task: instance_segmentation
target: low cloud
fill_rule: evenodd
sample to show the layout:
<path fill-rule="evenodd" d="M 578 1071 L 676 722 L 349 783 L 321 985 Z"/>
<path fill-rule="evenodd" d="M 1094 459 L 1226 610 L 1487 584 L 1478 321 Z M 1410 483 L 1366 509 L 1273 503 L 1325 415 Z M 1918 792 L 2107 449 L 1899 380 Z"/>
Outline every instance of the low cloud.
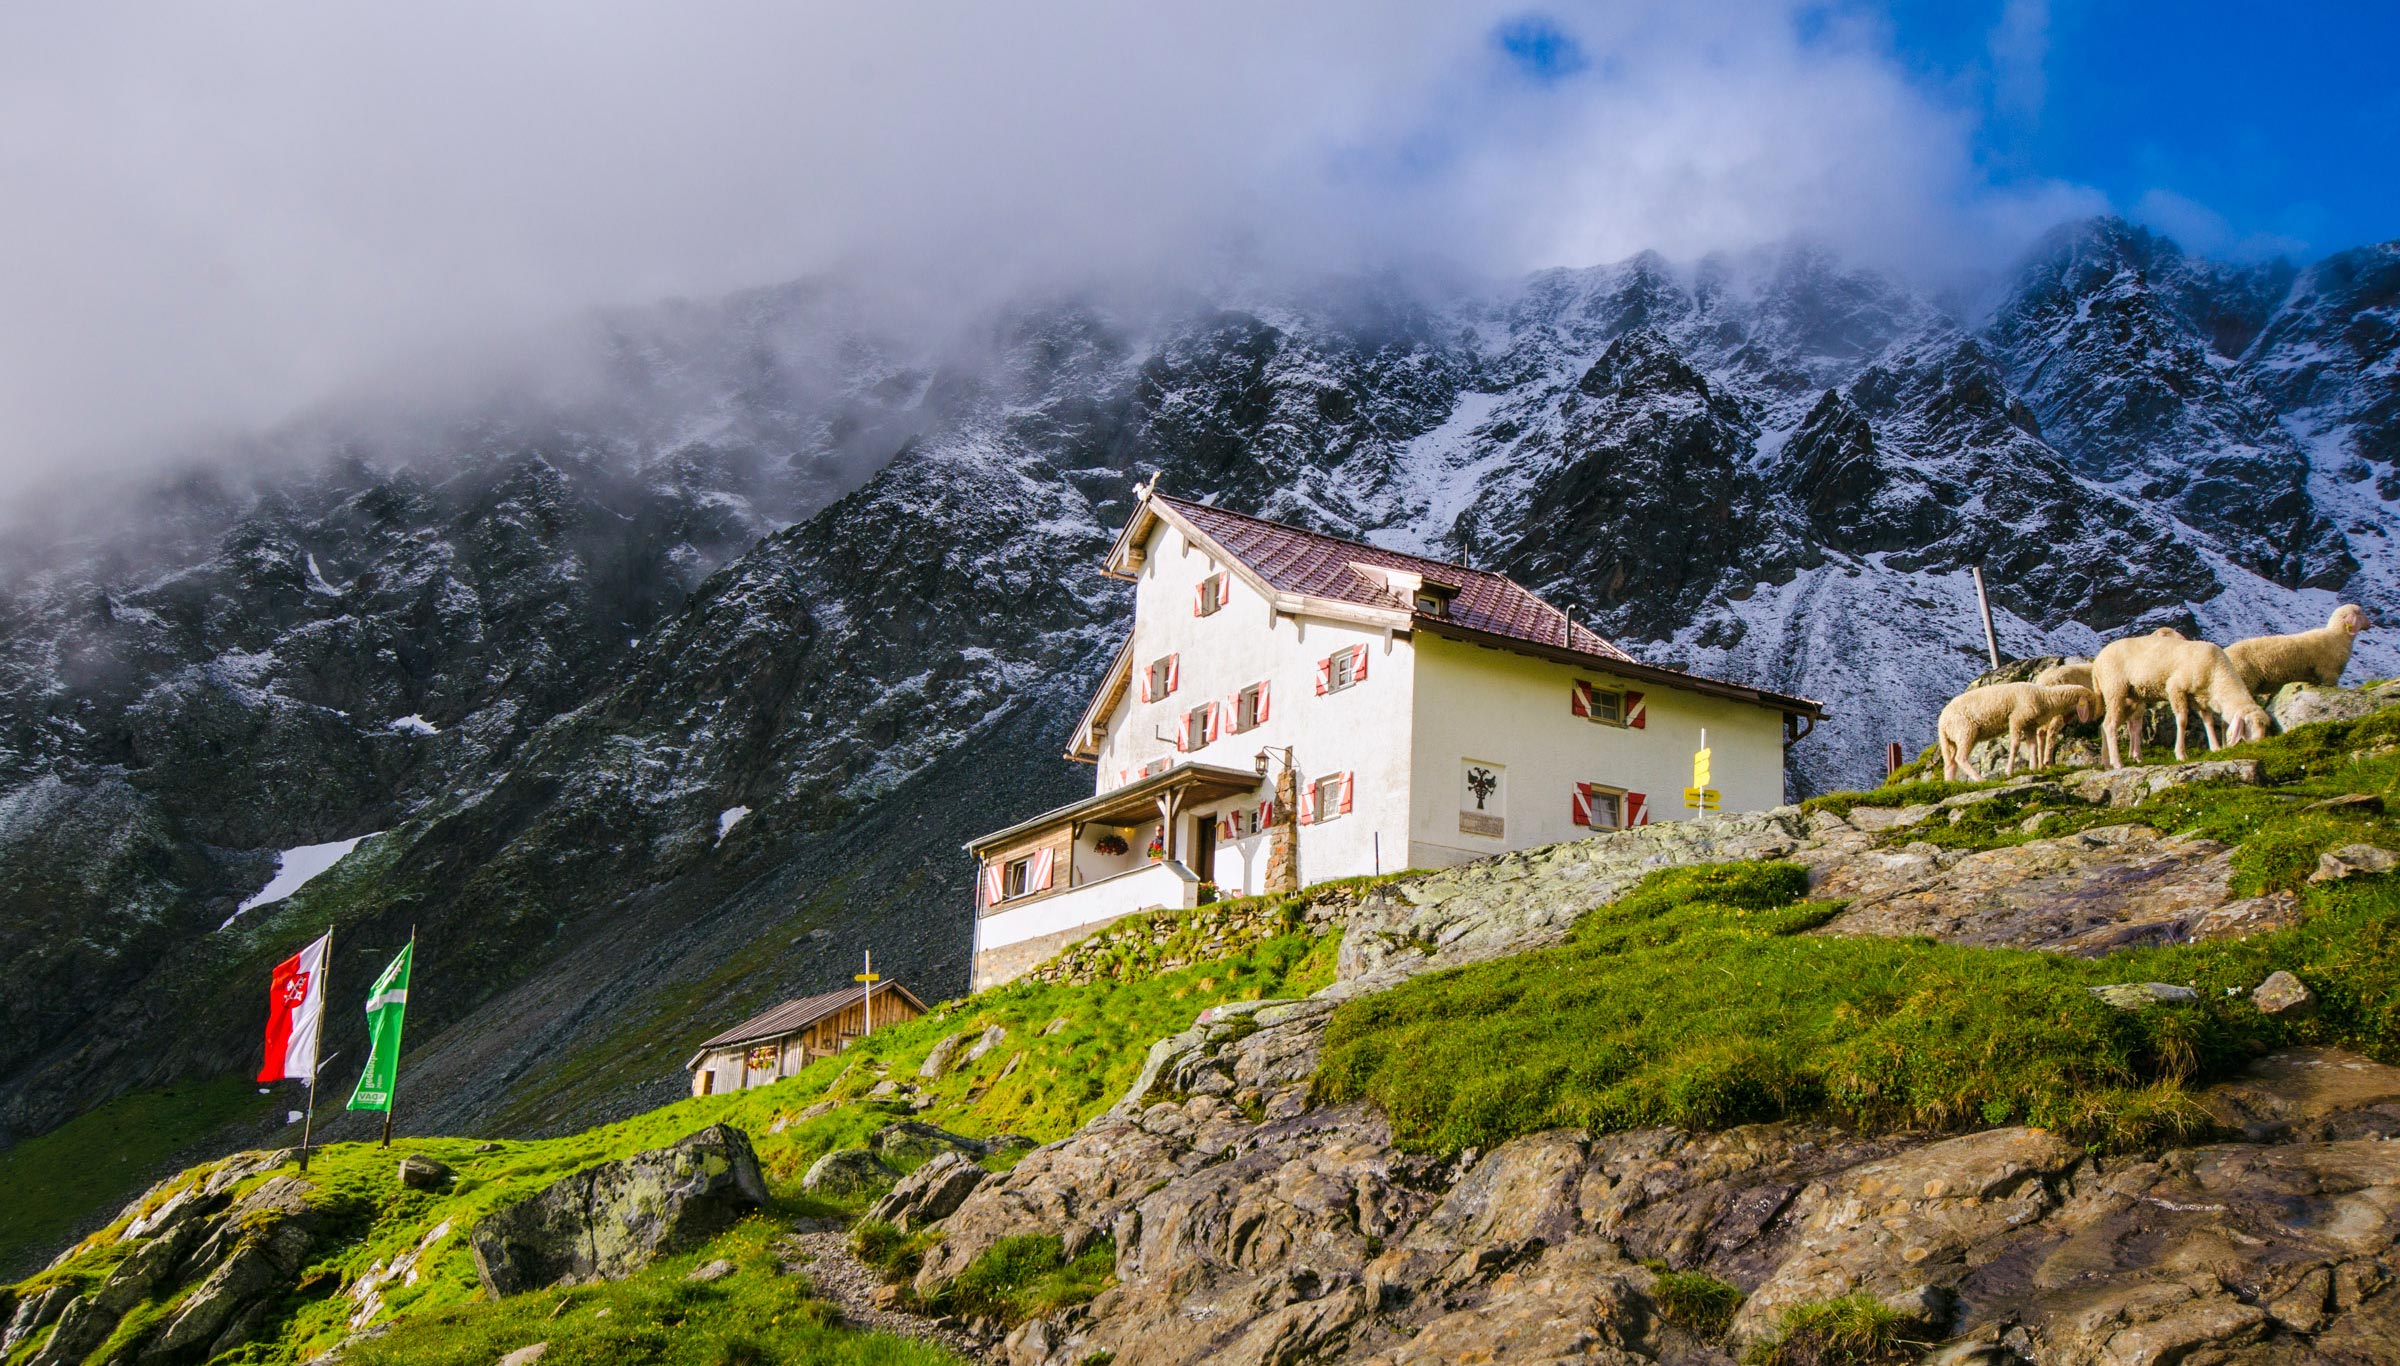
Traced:
<path fill-rule="evenodd" d="M 327 395 L 443 360 L 464 370 L 585 309 L 709 293 L 826 270 L 876 271 L 958 300 L 1075 279 L 1176 280 L 1228 269 L 1352 269 L 1418 261 L 1499 273 L 1612 259 L 1649 247 L 1684 256 L 1801 236 L 1913 271 L 1984 260 L 2098 199 L 2071 185 L 1989 182 L 1976 168 L 1973 115 L 1910 79 L 1874 27 L 1809 5 L 1596 7 L 1544 11 L 1474 0 L 1129 6 L 465 3 L 282 5 L 230 0 L 201 7 L 15 6 L 0 14 L 0 444 L 0 495 L 61 470 L 186 451 L 193 433 L 270 423 Z"/>

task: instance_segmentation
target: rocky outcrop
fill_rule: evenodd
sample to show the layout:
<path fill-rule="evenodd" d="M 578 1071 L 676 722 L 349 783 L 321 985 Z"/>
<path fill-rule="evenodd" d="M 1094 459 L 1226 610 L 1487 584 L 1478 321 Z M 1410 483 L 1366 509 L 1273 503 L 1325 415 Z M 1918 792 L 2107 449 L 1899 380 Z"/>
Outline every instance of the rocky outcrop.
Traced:
<path fill-rule="evenodd" d="M 2400 1330 L 2400 1294 L 2384 1270 L 2400 1236 L 2400 1143 L 2400 1071 L 2345 1054 L 2303 1050 L 2277 1055 L 2203 1098 L 2244 1141 L 2142 1157 L 2099 1160 L 2043 1131 L 2011 1126 L 1950 1138 L 1864 1138 L 1809 1124 L 1757 1125 L 1716 1133 L 1546 1131 L 1449 1163 L 1396 1150 L 1379 1116 L 1362 1106 L 1312 1107 L 1306 1096 L 1323 1011 L 1294 1011 L 1231 1039 L 1190 1048 L 1161 1074 L 1220 1077 L 1230 1092 L 1179 1095 L 1159 1086 L 978 1188 L 949 1220 L 918 1279 L 929 1290 L 1004 1236 L 1044 1230 L 1078 1250 L 1105 1232 L 1115 1237 L 1117 1284 L 1090 1303 L 1020 1329 L 1007 1348 L 1013 1366 L 1109 1359 L 1134 1366 L 1208 1362 L 1723 1362 L 1730 1349 L 1695 1340 L 1667 1321 L 1654 1294 L 1658 1264 L 1710 1273 L 1747 1290 L 1732 1341 L 1770 1335 L 1783 1308 L 1861 1292 L 1913 1307 L 1941 1338 L 1988 1345 L 1994 1361 L 2058 1362 L 2213 1360 L 2376 1360 L 2366 1345 Z M 2240 1356 L 2244 1346 L 2272 1343 L 2285 1356 Z"/>
<path fill-rule="evenodd" d="M 274 1173 L 292 1160 L 289 1152 L 245 1153 L 137 1202 L 115 1240 L 132 1245 L 97 1288 L 79 1295 L 62 1283 L 24 1299 L 8 1326 L 5 1350 L 13 1351 L 49 1330 L 48 1337 L 24 1360 L 25 1366 L 69 1366 L 82 1360 L 118 1331 L 128 1312 L 147 1302 L 176 1298 L 174 1311 L 133 1337 L 132 1349 L 145 1359 L 164 1362 L 198 1361 L 251 1343 L 286 1309 L 289 1286 L 318 1244 L 322 1215 L 314 1203 L 315 1187 L 306 1177 Z"/>
<path fill-rule="evenodd" d="M 569 1281 L 621 1278 L 639 1269 L 656 1256 L 702 1241 L 766 1202 L 768 1193 L 747 1135 L 720 1123 L 667 1147 L 596 1166 L 561 1179 L 531 1198 L 487 1216 L 472 1228 L 470 1238 L 479 1277 L 487 1294 L 501 1296 Z"/>
<path fill-rule="evenodd" d="M 903 1178 L 871 1208 L 866 1218 L 895 1225 L 906 1230 L 947 1218 L 989 1174 L 975 1162 L 957 1152 L 943 1152 Z"/>
<path fill-rule="evenodd" d="M 2091 828 L 2069 836 L 1963 855 L 1920 843 L 1893 850 L 1865 850 L 1825 862 L 1812 885 L 1812 896 L 1849 901 L 1848 908 L 1821 929 L 1830 934 L 1926 935 L 1957 943 L 2042 948 L 2091 957 L 2128 947 L 2243 936 L 2289 923 L 2298 905 L 2289 892 L 2242 898 L 2233 891 L 2233 849 L 2212 840 L 2162 835 L 2144 825 Z"/>

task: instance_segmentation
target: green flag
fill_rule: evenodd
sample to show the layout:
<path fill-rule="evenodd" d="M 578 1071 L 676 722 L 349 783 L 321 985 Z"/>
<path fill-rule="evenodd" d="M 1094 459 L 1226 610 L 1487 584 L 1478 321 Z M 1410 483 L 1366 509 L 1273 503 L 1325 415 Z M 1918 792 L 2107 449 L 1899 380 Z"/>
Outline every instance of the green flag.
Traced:
<path fill-rule="evenodd" d="M 414 942 L 413 938 L 377 979 L 370 992 L 366 1007 L 372 1048 L 363 1073 L 346 1109 L 390 1112 L 401 1046 L 403 1018 L 406 1006 Z"/>

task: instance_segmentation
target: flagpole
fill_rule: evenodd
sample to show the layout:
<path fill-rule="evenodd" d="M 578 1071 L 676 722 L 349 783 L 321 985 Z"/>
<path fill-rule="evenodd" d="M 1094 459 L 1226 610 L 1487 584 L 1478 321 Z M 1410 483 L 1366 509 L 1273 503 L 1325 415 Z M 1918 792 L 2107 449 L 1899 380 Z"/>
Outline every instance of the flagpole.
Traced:
<path fill-rule="evenodd" d="M 392 1084 L 388 1091 L 382 1129 L 381 1146 L 388 1149 L 391 1142 L 394 1111 L 396 1107 L 397 1077 L 398 1071 L 396 1055 L 393 1059 Z M 417 928 L 412 923 L 411 935 L 408 945 L 409 977 L 413 985 L 413 949 L 417 936 Z"/>
<path fill-rule="evenodd" d="M 330 1000 L 330 968 L 333 955 L 333 940 L 334 926 L 329 922 L 324 953 L 318 971 L 318 984 L 320 991 L 320 1005 L 314 1025 L 314 1041 L 311 1052 L 312 1061 L 304 1120 L 303 1137 L 299 1155 L 299 1170 L 304 1173 L 308 1170 L 311 1136 L 313 1128 L 313 1107 L 318 1077 L 324 1061 L 321 1055 L 322 1027 Z"/>

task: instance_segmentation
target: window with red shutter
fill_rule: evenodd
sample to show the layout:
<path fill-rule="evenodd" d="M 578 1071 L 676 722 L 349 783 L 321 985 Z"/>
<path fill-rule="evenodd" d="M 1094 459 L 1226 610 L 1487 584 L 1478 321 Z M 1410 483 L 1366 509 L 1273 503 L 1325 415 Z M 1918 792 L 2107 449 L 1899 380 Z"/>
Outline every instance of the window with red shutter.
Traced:
<path fill-rule="evenodd" d="M 1234 732 L 1239 733 L 1254 729 L 1267 719 L 1269 710 L 1269 684 L 1263 680 L 1242 690 L 1230 704 Z"/>

